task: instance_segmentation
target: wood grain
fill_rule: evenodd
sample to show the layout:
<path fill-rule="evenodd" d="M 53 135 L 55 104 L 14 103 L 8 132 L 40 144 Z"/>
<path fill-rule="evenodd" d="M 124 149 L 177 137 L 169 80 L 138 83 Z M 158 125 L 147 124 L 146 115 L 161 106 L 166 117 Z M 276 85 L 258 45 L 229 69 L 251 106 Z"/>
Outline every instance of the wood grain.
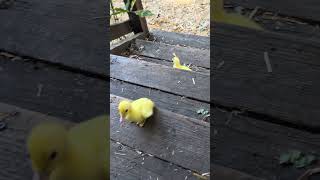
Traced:
<path fill-rule="evenodd" d="M 1 23 L 0 34 L 0 49 L 10 52 L 68 66 L 88 71 L 95 72 L 102 74 L 107 74 L 106 70 L 108 66 L 108 56 L 105 51 L 109 49 L 108 32 L 107 28 L 109 17 L 108 13 L 109 5 L 106 1 L 95 1 L 77 0 L 65 1 L 61 0 L 46 2 L 39 0 L 31 0 L 29 1 L 15 1 L 9 9 L 0 10 L 0 19 Z"/>
<path fill-rule="evenodd" d="M 210 157 L 214 157 L 214 162 L 220 165 L 231 168 L 263 178 L 273 180 L 279 179 L 284 180 L 289 180 L 296 179 L 308 168 L 314 167 L 314 165 L 306 168 L 297 169 L 292 166 L 283 166 L 279 164 L 279 159 L 280 155 L 289 151 L 290 150 L 298 150 L 304 153 L 319 156 L 320 144 L 320 138 L 319 134 L 313 134 L 303 131 L 286 127 L 247 117 L 240 114 L 231 116 L 231 112 L 213 109 L 214 119 L 212 125 L 211 124 L 213 134 L 212 138 L 214 139 L 213 143 L 215 148 Z"/>
<path fill-rule="evenodd" d="M 175 45 L 185 46 L 190 47 L 202 49 L 210 49 L 210 37 L 194 35 L 190 34 L 186 34 L 173 32 L 169 32 L 160 30 L 151 30 L 150 35 L 150 40 L 152 40 L 156 42 L 161 42 L 166 44 Z"/>
<path fill-rule="evenodd" d="M 123 56 L 131 58 L 140 60 L 149 62 L 158 64 L 163 65 L 170 67 L 173 67 L 173 62 L 168 60 L 153 58 L 134 54 L 129 56 L 121 55 Z M 204 74 L 210 75 L 210 69 L 204 68 L 195 65 L 191 65 L 189 66 L 192 70 L 192 71 Z"/>
<path fill-rule="evenodd" d="M 214 74 L 213 99 L 216 103 L 231 107 L 235 107 L 276 118 L 282 122 L 316 130 L 319 130 L 320 124 L 318 120 L 320 104 L 318 102 L 320 99 L 319 93 L 320 87 L 315 81 L 320 74 L 318 57 L 320 56 L 318 49 L 320 48 L 320 43 L 293 36 L 287 36 L 270 32 L 261 32 L 227 25 L 217 24 L 215 30 L 215 40 L 212 45 L 214 62 Z M 268 73 L 266 63 L 263 56 L 266 51 L 268 53 L 272 69 L 272 73 Z M 217 68 L 218 64 L 224 62 L 223 67 Z"/>
<path fill-rule="evenodd" d="M 110 116 L 111 138 L 116 141 L 160 158 L 196 172 L 203 173 L 209 172 L 210 168 L 210 144 L 209 140 L 210 136 L 209 128 L 209 124 L 164 110 L 156 108 L 154 115 L 147 122 L 143 128 L 142 128 L 130 123 L 125 123 L 123 127 L 120 128 L 118 110 L 118 104 L 121 98 L 111 95 L 110 100 Z"/>
<path fill-rule="evenodd" d="M 140 86 L 121 81 L 113 79 L 110 82 L 110 93 L 119 96 L 130 99 L 137 99 L 143 97 L 147 97 L 153 100 L 157 105 L 157 107 L 179 114 L 192 118 L 201 120 L 204 118 L 200 115 L 196 111 L 202 108 L 210 111 L 210 104 L 201 102 L 180 96 L 175 95 L 163 92 L 158 90 Z"/>
<path fill-rule="evenodd" d="M 123 36 L 131 32 L 132 32 L 131 26 L 130 25 L 130 21 L 128 20 L 123 22 L 122 22 L 114 24 L 113 23 L 110 27 L 111 35 L 111 40 L 114 40 Z"/>
<path fill-rule="evenodd" d="M 320 19 L 320 13 L 317 7 L 319 7 L 320 3 L 319 1 L 315 0 L 306 0 L 302 1 L 296 0 L 295 1 L 285 0 L 280 1 L 274 0 L 265 1 L 263 0 L 225 0 L 225 4 L 230 4 L 238 6 L 240 6 L 253 9 L 257 6 L 258 6 L 263 9 L 270 11 L 277 12 L 284 15 L 289 16 L 308 19 L 309 20 L 319 21 Z"/>
<path fill-rule="evenodd" d="M 183 96 L 207 102 L 210 102 L 210 77 L 211 76 L 193 72 L 189 72 L 171 68 L 161 65 L 147 62 L 139 61 L 119 56 L 111 55 L 111 66 L 110 64 L 111 71 L 110 76 L 113 78 L 140 85 L 151 88 L 153 88 Z M 194 78 L 195 83 L 194 84 L 192 78 Z"/>
<path fill-rule="evenodd" d="M 46 114 L 78 122 L 98 114 L 106 113 L 108 110 L 108 97 L 107 90 L 109 86 L 108 79 L 103 80 L 77 73 L 70 72 L 48 64 L 30 60 L 19 60 L 13 61 L 6 58 L 0 57 L 0 80 L 1 84 L 0 89 L 0 102 L 2 102 L 14 105 Z"/>
<path fill-rule="evenodd" d="M 135 43 L 135 49 L 137 49 L 134 53 L 145 56 L 155 58 L 167 60 L 172 62 L 173 54 L 174 53 L 180 58 L 181 64 L 191 64 L 209 69 L 210 67 L 210 50 L 206 49 L 200 49 L 187 47 L 183 47 L 175 45 L 171 45 L 167 44 L 148 41 L 142 40 L 136 40 Z"/>

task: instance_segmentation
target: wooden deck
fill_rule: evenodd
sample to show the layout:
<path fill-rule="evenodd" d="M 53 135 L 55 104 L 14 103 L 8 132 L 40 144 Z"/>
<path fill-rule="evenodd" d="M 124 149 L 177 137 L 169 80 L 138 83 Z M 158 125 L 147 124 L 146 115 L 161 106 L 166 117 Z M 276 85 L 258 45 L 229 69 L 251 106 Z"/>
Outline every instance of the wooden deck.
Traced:
<path fill-rule="evenodd" d="M 111 179 L 127 180 L 136 179 L 197 179 L 201 174 L 209 172 L 211 167 L 211 177 L 226 180 L 258 180 L 262 179 L 279 180 L 295 180 L 308 168 L 316 167 L 317 164 L 300 169 L 289 166 L 283 166 L 278 163 L 280 154 L 292 149 L 319 156 L 320 143 L 319 104 L 320 97 L 317 82 L 320 72 L 318 59 L 320 44 L 318 31 L 306 31 L 314 28 L 320 17 L 314 7 L 320 3 L 310 0 L 306 1 L 300 6 L 289 7 L 290 2 L 279 2 L 279 6 L 275 6 L 274 2 L 230 0 L 226 2 L 227 7 L 240 5 L 249 10 L 257 6 L 264 11 L 280 12 L 282 16 L 294 17 L 310 23 L 304 24 L 298 23 L 275 28 L 274 22 L 261 22 L 268 31 L 262 32 L 221 24 L 215 24 L 210 52 L 210 38 L 159 31 L 151 31 L 151 37 L 145 38 L 138 33 L 132 41 L 122 44 L 120 48 L 115 48 L 110 58 L 106 53 L 109 30 L 105 28 L 108 6 L 105 2 L 71 1 L 66 2 L 61 0 L 46 2 L 32 0 L 27 2 L 16 1 L 6 8 L 0 8 L 0 18 L 2 25 L 0 29 L 0 113 L 18 112 L 17 115 L 4 119 L 7 128 L 0 131 L 0 179 L 21 180 L 31 177 L 30 165 L 26 160 L 25 139 L 32 125 L 46 119 L 76 123 L 97 115 L 110 112 Z M 118 121 L 117 104 L 122 99 L 136 99 L 140 97 L 150 97 L 157 106 L 155 116 L 147 122 L 145 128 L 139 128 L 130 123 L 121 128 Z M 176 53 L 185 64 L 191 63 L 192 72 L 181 71 L 172 68 L 172 53 Z M 212 120 L 202 118 L 196 111 L 202 108 L 210 110 Z M 272 72 L 268 72 L 264 58 L 265 51 L 269 54 Z M 112 95 L 106 93 L 109 87 Z M 210 134 L 213 141 L 210 145 Z M 110 62 L 110 70 L 106 68 Z"/>
<path fill-rule="evenodd" d="M 214 162 L 220 165 L 238 170 L 268 180 L 295 180 L 308 169 L 320 166 L 318 162 L 304 168 L 296 168 L 292 166 L 284 166 L 279 164 L 280 155 L 290 150 L 298 150 L 304 153 L 313 154 L 319 159 L 320 142 L 319 137 L 320 128 L 319 120 L 320 98 L 319 93 L 320 89 L 317 80 L 320 75 L 319 62 L 319 50 L 320 46 L 319 33 L 316 26 L 319 22 L 319 13 L 314 10 L 320 5 L 318 1 L 309 0 L 305 1 L 280 1 L 240 0 L 226 0 L 225 7 L 230 11 L 239 5 L 250 14 L 255 8 L 259 8 L 254 18 L 267 30 L 263 32 L 222 24 L 214 24 L 213 39 L 211 46 L 213 61 L 213 90 L 211 94 L 214 106 L 211 112 L 214 116 L 213 124 L 211 126 L 214 130 L 214 149 L 213 154 Z M 268 53 L 272 71 L 268 70 L 264 55 Z M 314 175 L 311 179 L 319 179 L 320 175 Z M 269 18 L 265 18 L 267 13 Z"/>

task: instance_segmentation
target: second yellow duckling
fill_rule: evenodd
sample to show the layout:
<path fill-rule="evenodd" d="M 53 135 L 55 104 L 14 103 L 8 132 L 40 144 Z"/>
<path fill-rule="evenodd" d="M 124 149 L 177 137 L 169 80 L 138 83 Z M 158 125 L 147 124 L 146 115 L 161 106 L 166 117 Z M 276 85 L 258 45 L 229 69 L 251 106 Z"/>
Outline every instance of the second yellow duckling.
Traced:
<path fill-rule="evenodd" d="M 172 58 L 173 64 L 173 68 L 175 68 L 183 70 L 192 71 L 190 68 L 184 65 L 182 65 L 180 64 L 180 60 L 176 55 L 174 52 L 173 55 L 175 57 Z"/>
<path fill-rule="evenodd" d="M 124 122 L 123 121 L 123 119 L 128 120 L 126 121 L 131 122 L 135 123 L 141 127 L 143 127 L 147 119 L 153 115 L 154 103 L 153 101 L 147 98 L 141 98 L 134 101 L 132 101 L 124 100 L 119 103 L 118 108 L 120 116 L 120 123 Z"/>
<path fill-rule="evenodd" d="M 27 146 L 34 173 L 34 179 L 47 180 L 86 180 L 90 179 L 101 180 L 109 179 L 109 145 L 108 138 L 109 130 L 108 115 L 102 115 L 81 123 L 72 127 L 71 129 L 67 129 L 63 124 L 56 122 L 45 122 L 40 124 L 33 128 L 27 140 Z"/>
<path fill-rule="evenodd" d="M 258 24 L 250 19 L 243 16 L 239 14 L 233 13 L 229 13 L 225 12 L 223 5 L 223 0 L 217 0 L 213 1 L 213 6 L 211 6 L 211 10 L 213 13 L 213 20 L 214 22 L 218 22 L 236 25 L 239 26 L 250 28 L 258 30 L 263 30 L 263 28 Z"/>

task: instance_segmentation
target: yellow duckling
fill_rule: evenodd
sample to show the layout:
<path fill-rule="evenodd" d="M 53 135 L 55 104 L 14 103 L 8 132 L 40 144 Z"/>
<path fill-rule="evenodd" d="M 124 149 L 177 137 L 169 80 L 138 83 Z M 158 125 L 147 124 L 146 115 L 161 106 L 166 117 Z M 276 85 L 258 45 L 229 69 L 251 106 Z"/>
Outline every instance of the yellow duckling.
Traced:
<path fill-rule="evenodd" d="M 131 122 L 135 123 L 141 127 L 143 127 L 147 119 L 153 115 L 154 103 L 153 101 L 147 98 L 141 98 L 134 101 L 132 101 L 124 100 L 119 103 L 118 108 L 120 116 L 120 123 L 124 122 L 123 121 L 123 119 L 128 120 L 126 121 Z"/>
<path fill-rule="evenodd" d="M 173 68 L 175 68 L 183 70 L 192 71 L 190 68 L 184 65 L 182 65 L 180 64 L 180 60 L 176 55 L 174 52 L 173 55 L 175 57 L 172 58 L 173 64 Z"/>
<path fill-rule="evenodd" d="M 86 180 L 90 179 L 103 180 L 109 179 L 109 132 L 109 121 L 107 116 L 100 116 L 77 125 L 68 130 L 64 125 L 56 122 L 48 122 L 42 123 L 33 128 L 27 140 L 27 146 L 31 161 L 33 172 L 34 170 L 34 179 L 38 179 L 42 180 L 46 179 L 53 180 Z"/>
<path fill-rule="evenodd" d="M 223 0 L 214 0 L 213 2 L 213 6 L 211 6 L 213 14 L 213 20 L 214 22 L 218 22 L 236 25 L 239 26 L 250 28 L 259 30 L 263 30 L 263 28 L 255 22 L 239 14 L 233 13 L 226 13 L 223 7 Z"/>

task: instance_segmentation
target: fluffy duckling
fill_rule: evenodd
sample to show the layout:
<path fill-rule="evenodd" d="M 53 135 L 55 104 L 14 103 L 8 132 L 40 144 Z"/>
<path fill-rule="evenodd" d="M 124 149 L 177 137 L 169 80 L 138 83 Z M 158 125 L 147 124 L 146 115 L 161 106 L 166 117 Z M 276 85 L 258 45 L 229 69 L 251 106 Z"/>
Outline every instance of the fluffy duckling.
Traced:
<path fill-rule="evenodd" d="M 259 30 L 263 30 L 263 28 L 255 22 L 239 14 L 233 13 L 226 13 L 223 7 L 223 0 L 214 0 L 213 2 L 213 6 L 211 6 L 213 13 L 213 20 L 216 22 L 220 22 L 245 27 Z"/>
<path fill-rule="evenodd" d="M 175 68 L 183 70 L 192 71 L 190 68 L 184 65 L 182 65 L 180 64 L 180 60 L 176 55 L 174 52 L 173 55 L 175 57 L 172 58 L 173 64 L 173 68 Z"/>
<path fill-rule="evenodd" d="M 153 115 L 154 103 L 153 101 L 147 98 L 141 98 L 134 101 L 132 101 L 124 100 L 119 103 L 118 108 L 120 116 L 120 123 L 122 123 L 124 118 L 127 122 L 131 122 L 135 123 L 141 127 L 143 127 L 147 119 Z"/>
<path fill-rule="evenodd" d="M 34 179 L 47 180 L 86 180 L 91 179 L 104 180 L 109 179 L 109 129 L 108 116 L 100 116 L 87 121 L 86 121 L 75 126 L 68 130 L 66 127 L 59 123 L 55 122 L 47 122 L 39 124 L 33 128 L 27 140 L 27 148 L 29 153 L 33 171 L 34 171 Z"/>

